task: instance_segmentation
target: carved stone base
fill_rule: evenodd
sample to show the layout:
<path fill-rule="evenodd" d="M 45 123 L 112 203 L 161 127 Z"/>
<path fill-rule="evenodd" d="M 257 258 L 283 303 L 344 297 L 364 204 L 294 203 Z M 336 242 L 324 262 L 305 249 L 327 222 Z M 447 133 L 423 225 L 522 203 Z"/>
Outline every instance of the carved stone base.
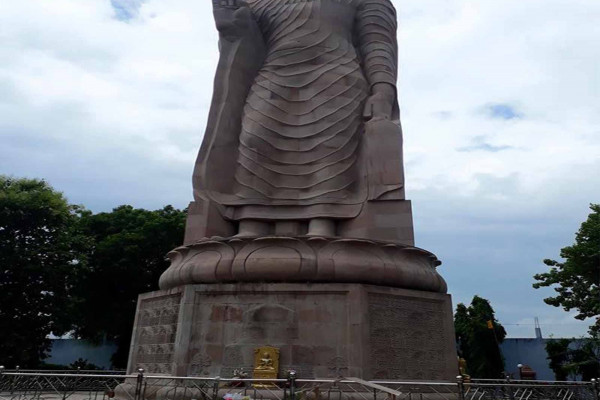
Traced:
<path fill-rule="evenodd" d="M 411 246 L 369 240 L 310 237 L 295 237 L 271 236 L 256 238 L 223 238 L 215 237 L 177 248 L 169 253 L 171 264 L 161 277 L 159 284 L 162 290 L 188 284 L 237 282 L 318 282 L 363 283 L 443 293 L 447 290 L 446 283 L 435 269 L 440 263 L 434 254 Z"/>
<path fill-rule="evenodd" d="M 454 380 L 458 372 L 455 349 L 450 296 L 445 294 L 360 284 L 330 283 L 242 283 L 191 285 L 140 295 L 132 340 L 128 371 L 133 374 L 139 368 L 144 368 L 147 374 L 213 377 L 232 377 L 234 369 L 252 370 L 254 366 L 254 348 L 266 345 L 280 348 L 280 378 L 289 369 L 296 369 L 298 378 L 352 376 L 370 379 L 420 380 Z"/>

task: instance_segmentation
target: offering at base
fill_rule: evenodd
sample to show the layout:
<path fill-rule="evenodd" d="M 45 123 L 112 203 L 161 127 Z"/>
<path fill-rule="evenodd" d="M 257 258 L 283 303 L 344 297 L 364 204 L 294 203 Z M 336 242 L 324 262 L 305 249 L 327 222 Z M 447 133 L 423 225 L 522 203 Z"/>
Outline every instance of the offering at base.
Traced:
<path fill-rule="evenodd" d="M 279 367 L 279 358 L 280 350 L 277 348 L 269 346 L 264 346 L 254 350 L 254 362 L 253 379 L 277 379 Z M 255 387 L 272 387 L 274 383 L 264 382 L 258 382 L 253 385 Z"/>

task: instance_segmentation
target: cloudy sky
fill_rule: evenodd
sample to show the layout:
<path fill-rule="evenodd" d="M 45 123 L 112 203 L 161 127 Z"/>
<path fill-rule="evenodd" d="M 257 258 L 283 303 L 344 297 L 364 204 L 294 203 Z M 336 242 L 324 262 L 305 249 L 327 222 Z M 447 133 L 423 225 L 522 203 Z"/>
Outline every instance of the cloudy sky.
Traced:
<path fill-rule="evenodd" d="M 400 97 L 405 140 L 407 195 L 413 202 L 417 245 L 435 252 L 444 262 L 440 270 L 447 280 L 455 302 L 468 302 L 475 293 L 489 299 L 512 337 L 533 337 L 533 318 L 538 315 L 545 336 L 584 335 L 587 323 L 578 323 L 568 314 L 541 301 L 553 291 L 531 289 L 532 275 L 545 269 L 541 259 L 558 257 L 559 249 L 573 242 L 576 230 L 589 213 L 588 203 L 600 201 L 600 6 L 599 0 L 394 0 L 400 17 Z M 182 209 L 191 199 L 191 171 L 205 126 L 217 56 L 217 40 L 208 0 L 26 0 L 0 2 L 0 173 L 21 177 L 44 178 L 71 200 L 100 213 L 122 204 L 154 209 L 170 203 Z"/>

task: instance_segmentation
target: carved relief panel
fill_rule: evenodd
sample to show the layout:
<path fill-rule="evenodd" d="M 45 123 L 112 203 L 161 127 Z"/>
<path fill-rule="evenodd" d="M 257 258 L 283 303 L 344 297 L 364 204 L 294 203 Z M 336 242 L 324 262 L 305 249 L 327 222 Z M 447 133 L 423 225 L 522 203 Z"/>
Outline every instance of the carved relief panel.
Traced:
<path fill-rule="evenodd" d="M 176 294 L 141 300 L 136 330 L 136 338 L 134 338 L 133 359 L 132 365 L 134 369 L 143 368 L 147 373 L 162 374 L 171 374 L 175 349 L 175 343 L 181 295 Z"/>
<path fill-rule="evenodd" d="M 371 352 L 370 356 L 373 378 L 381 378 L 392 379 L 396 378 L 411 379 L 443 379 L 441 365 L 446 365 L 450 361 L 446 359 L 451 352 L 448 348 L 446 337 L 453 332 L 448 332 L 444 319 L 444 302 L 425 299 L 405 298 L 398 296 L 369 293 L 369 309 Z"/>

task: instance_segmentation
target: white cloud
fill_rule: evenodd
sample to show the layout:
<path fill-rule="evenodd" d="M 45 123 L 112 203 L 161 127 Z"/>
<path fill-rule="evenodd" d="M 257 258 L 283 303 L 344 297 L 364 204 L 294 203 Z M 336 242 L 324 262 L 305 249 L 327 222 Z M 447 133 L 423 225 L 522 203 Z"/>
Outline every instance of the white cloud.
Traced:
<path fill-rule="evenodd" d="M 600 3 L 583 0 L 476 1 L 456 0 L 394 0 L 400 15 L 400 95 L 404 131 L 408 195 L 413 201 L 418 244 L 434 251 L 445 261 L 442 271 L 458 301 L 468 301 L 475 292 L 498 304 L 500 318 L 512 322 L 537 315 L 551 322 L 562 321 L 566 315 L 540 302 L 545 293 L 531 289 L 531 275 L 541 269 L 541 258 L 557 257 L 559 248 L 572 242 L 573 234 L 587 214 L 587 203 L 600 201 L 600 76 L 597 72 Z M 191 172 L 206 121 L 217 55 L 217 37 L 208 0 L 54 0 L 0 2 L 0 172 L 20 176 L 45 177 L 73 201 L 101 211 L 123 203 L 152 209 L 170 203 L 183 208 L 191 198 Z M 492 118 L 485 108 L 501 104 L 518 112 L 519 119 Z M 568 332 L 583 333 L 585 329 L 575 327 Z"/>

